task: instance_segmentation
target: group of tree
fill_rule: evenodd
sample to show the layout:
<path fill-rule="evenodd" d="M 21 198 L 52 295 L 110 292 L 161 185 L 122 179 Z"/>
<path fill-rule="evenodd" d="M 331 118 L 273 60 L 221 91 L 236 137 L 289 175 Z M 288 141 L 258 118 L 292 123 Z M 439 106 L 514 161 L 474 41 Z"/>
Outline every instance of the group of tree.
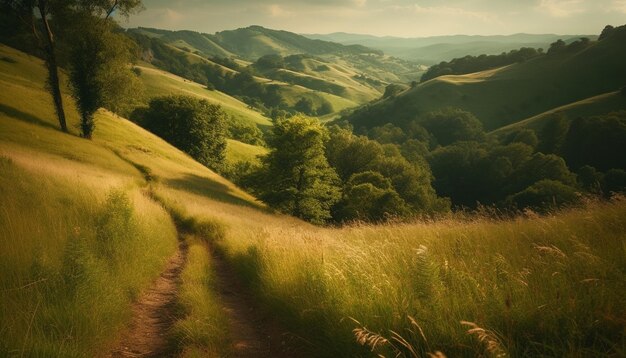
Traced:
<path fill-rule="evenodd" d="M 80 116 L 80 129 L 82 137 L 91 138 L 94 128 L 94 115 L 98 108 L 105 107 L 119 113 L 127 111 L 133 106 L 140 84 L 128 65 L 134 54 L 132 43 L 122 35 L 122 31 L 114 20 L 113 15 L 126 16 L 141 7 L 141 0 L 0 0 L 0 6 L 3 14 L 2 19 L 13 25 L 10 34 L 4 40 L 21 39 L 30 44 L 24 45 L 26 50 L 30 50 L 43 58 L 47 72 L 47 87 L 51 95 L 61 130 L 68 131 L 59 73 L 61 65 L 68 70 L 72 97 L 76 102 Z M 63 55 L 59 54 L 59 49 L 63 49 Z"/>
<path fill-rule="evenodd" d="M 559 115 L 547 121 L 542 130 L 537 133 L 533 129 L 523 128 L 509 132 L 499 138 L 485 134 L 480 121 L 470 113 L 454 109 L 447 109 L 420 116 L 413 120 L 403 123 L 402 127 L 391 124 L 370 129 L 366 134 L 380 143 L 397 145 L 404 157 L 413 162 L 426 158 L 434 179 L 432 183 L 439 197 L 449 197 L 454 207 L 476 208 L 479 204 L 496 206 L 507 209 L 530 207 L 540 210 L 572 203 L 580 200 L 581 194 L 594 194 L 610 196 L 612 192 L 626 191 L 626 164 L 622 153 L 626 152 L 626 111 L 587 118 L 580 118 L 570 121 Z"/>
<path fill-rule="evenodd" d="M 394 145 L 384 145 L 363 136 L 354 135 L 351 129 L 334 126 L 329 129 L 314 119 L 298 116 L 292 118 L 278 120 L 273 127 L 273 132 L 268 142 L 271 152 L 262 159 L 262 165 L 243 178 L 240 183 L 249 189 L 267 204 L 281 211 L 315 223 L 352 221 L 356 220 L 378 222 L 393 218 L 402 218 L 417 214 L 429 215 L 448 210 L 449 201 L 437 197 L 431 185 L 431 174 L 426 161 L 410 163 Z"/>
<path fill-rule="evenodd" d="M 436 65 L 431 66 L 421 77 L 421 81 L 424 82 L 437 77 L 447 75 L 459 75 L 477 72 L 521 62 L 540 56 L 544 53 L 542 49 L 527 48 L 525 47 L 518 50 L 513 50 L 507 53 L 505 52 L 499 55 L 491 55 L 467 56 L 460 58 L 456 58 L 448 62 L 444 61 Z"/>
<path fill-rule="evenodd" d="M 215 170 L 219 170 L 223 167 L 226 147 L 227 116 L 220 106 L 189 96 L 166 96 L 152 99 L 147 108 L 141 108 L 136 110 L 133 116 L 133 120 L 143 127 L 162 138 L 174 146 L 183 151 L 202 164 Z"/>

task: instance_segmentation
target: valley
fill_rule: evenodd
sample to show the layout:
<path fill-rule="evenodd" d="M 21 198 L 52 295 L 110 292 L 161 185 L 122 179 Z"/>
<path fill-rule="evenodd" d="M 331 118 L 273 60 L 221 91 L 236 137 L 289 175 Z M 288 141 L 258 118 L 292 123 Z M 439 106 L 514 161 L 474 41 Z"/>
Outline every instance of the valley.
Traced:
<path fill-rule="evenodd" d="M 89 19 L 79 30 L 54 21 L 59 87 L 68 131 L 60 129 L 48 57 L 44 56 L 28 28 L 0 26 L 0 347 L 2 357 L 479 357 L 574 356 L 618 357 L 625 353 L 626 279 L 626 67 L 626 26 L 607 26 L 600 34 L 583 36 L 532 35 L 402 38 L 347 34 L 305 35 L 255 25 L 211 33 L 143 27 L 123 28 L 100 7 L 104 2 L 85 9 L 78 3 L 51 14 L 50 19 Z M 545 48 L 526 55 L 515 52 L 524 47 Z M 6 13 L 1 16 L 5 24 L 16 24 Z"/>

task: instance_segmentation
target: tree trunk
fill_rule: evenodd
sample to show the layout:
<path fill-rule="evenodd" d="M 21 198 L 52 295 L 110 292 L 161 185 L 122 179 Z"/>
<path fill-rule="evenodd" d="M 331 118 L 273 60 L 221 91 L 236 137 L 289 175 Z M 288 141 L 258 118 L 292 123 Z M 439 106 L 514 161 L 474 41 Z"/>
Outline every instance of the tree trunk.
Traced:
<path fill-rule="evenodd" d="M 43 30 L 45 34 L 43 48 L 45 55 L 45 61 L 48 72 L 48 83 L 53 100 L 55 109 L 59 122 L 62 131 L 68 133 L 60 85 L 59 74 L 55 51 L 55 44 L 54 39 L 47 16 L 47 0 L 38 0 L 37 5 L 41 16 L 41 20 L 43 24 Z"/>

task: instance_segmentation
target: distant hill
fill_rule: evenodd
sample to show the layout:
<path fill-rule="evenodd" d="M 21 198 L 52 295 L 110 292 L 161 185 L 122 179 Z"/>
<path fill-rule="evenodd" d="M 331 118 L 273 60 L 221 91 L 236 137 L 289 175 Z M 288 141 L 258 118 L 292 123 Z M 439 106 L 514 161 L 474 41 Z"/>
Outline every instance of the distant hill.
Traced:
<path fill-rule="evenodd" d="M 346 118 L 357 128 L 368 128 L 383 125 L 389 122 L 400 125 L 424 113 L 447 107 L 459 108 L 471 112 L 481 120 L 486 130 L 493 130 L 512 124 L 555 108 L 619 89 L 626 84 L 626 49 L 624 45 L 626 37 L 626 26 L 615 30 L 613 34 L 599 41 L 592 41 L 581 47 L 570 46 L 524 62 L 472 74 L 443 76 L 420 84 L 396 96 L 375 102 L 357 111 Z"/>
<path fill-rule="evenodd" d="M 224 31 L 213 34 L 207 34 L 190 31 L 171 31 L 147 28 L 132 29 L 131 31 L 136 31 L 149 36 L 157 37 L 165 42 L 180 48 L 186 47 L 193 52 L 197 51 L 208 56 L 230 56 L 234 55 L 249 60 L 254 60 L 264 55 L 275 54 L 283 56 L 298 54 L 325 55 L 344 55 L 373 54 L 382 55 L 382 51 L 369 48 L 357 44 L 345 45 L 328 41 L 312 39 L 293 33 L 285 31 L 268 29 L 260 26 L 251 26 L 246 28 Z"/>
<path fill-rule="evenodd" d="M 304 35 L 309 38 L 335 42 L 347 45 L 357 44 L 377 49 L 382 51 L 389 55 L 398 57 L 403 59 L 416 61 L 426 64 L 434 64 L 446 60 L 467 55 L 498 54 L 523 47 L 540 48 L 546 49 L 554 41 L 562 39 L 567 43 L 574 41 L 582 37 L 586 37 L 594 40 L 598 37 L 594 35 L 566 35 L 544 34 L 522 34 L 490 36 L 472 36 L 466 35 L 440 36 L 417 38 L 379 37 L 368 35 L 341 33 L 334 33 L 325 35 L 316 34 Z"/>
<path fill-rule="evenodd" d="M 146 28 L 128 29 L 127 33 L 139 46 L 143 60 L 159 68 L 233 96 L 270 117 L 275 109 L 294 112 L 299 101 L 311 101 L 311 109 L 305 114 L 321 116 L 326 120 L 334 118 L 342 110 L 360 105 L 381 97 L 389 83 L 405 83 L 419 79 L 426 68 L 418 64 L 385 55 L 380 51 L 357 45 L 346 46 L 330 42 L 310 39 L 290 32 L 267 29 L 259 26 L 220 32 L 212 35 L 189 31 L 172 31 Z M 256 64 L 266 58 L 277 63 L 269 67 Z"/>

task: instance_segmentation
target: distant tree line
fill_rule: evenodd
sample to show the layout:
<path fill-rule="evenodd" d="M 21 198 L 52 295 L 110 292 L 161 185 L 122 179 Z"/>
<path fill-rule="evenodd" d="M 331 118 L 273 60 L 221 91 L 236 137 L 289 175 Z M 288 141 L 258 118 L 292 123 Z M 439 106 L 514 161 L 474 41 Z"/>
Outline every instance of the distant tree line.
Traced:
<path fill-rule="evenodd" d="M 446 75 L 458 75 L 472 73 L 526 61 L 539 56 L 543 54 L 543 49 L 526 48 L 525 47 L 518 50 L 513 50 L 507 53 L 503 53 L 499 55 L 491 55 L 467 56 L 460 58 L 456 58 L 448 62 L 444 61 L 436 65 L 431 66 L 421 77 L 421 81 L 424 82 L 434 78 Z"/>

